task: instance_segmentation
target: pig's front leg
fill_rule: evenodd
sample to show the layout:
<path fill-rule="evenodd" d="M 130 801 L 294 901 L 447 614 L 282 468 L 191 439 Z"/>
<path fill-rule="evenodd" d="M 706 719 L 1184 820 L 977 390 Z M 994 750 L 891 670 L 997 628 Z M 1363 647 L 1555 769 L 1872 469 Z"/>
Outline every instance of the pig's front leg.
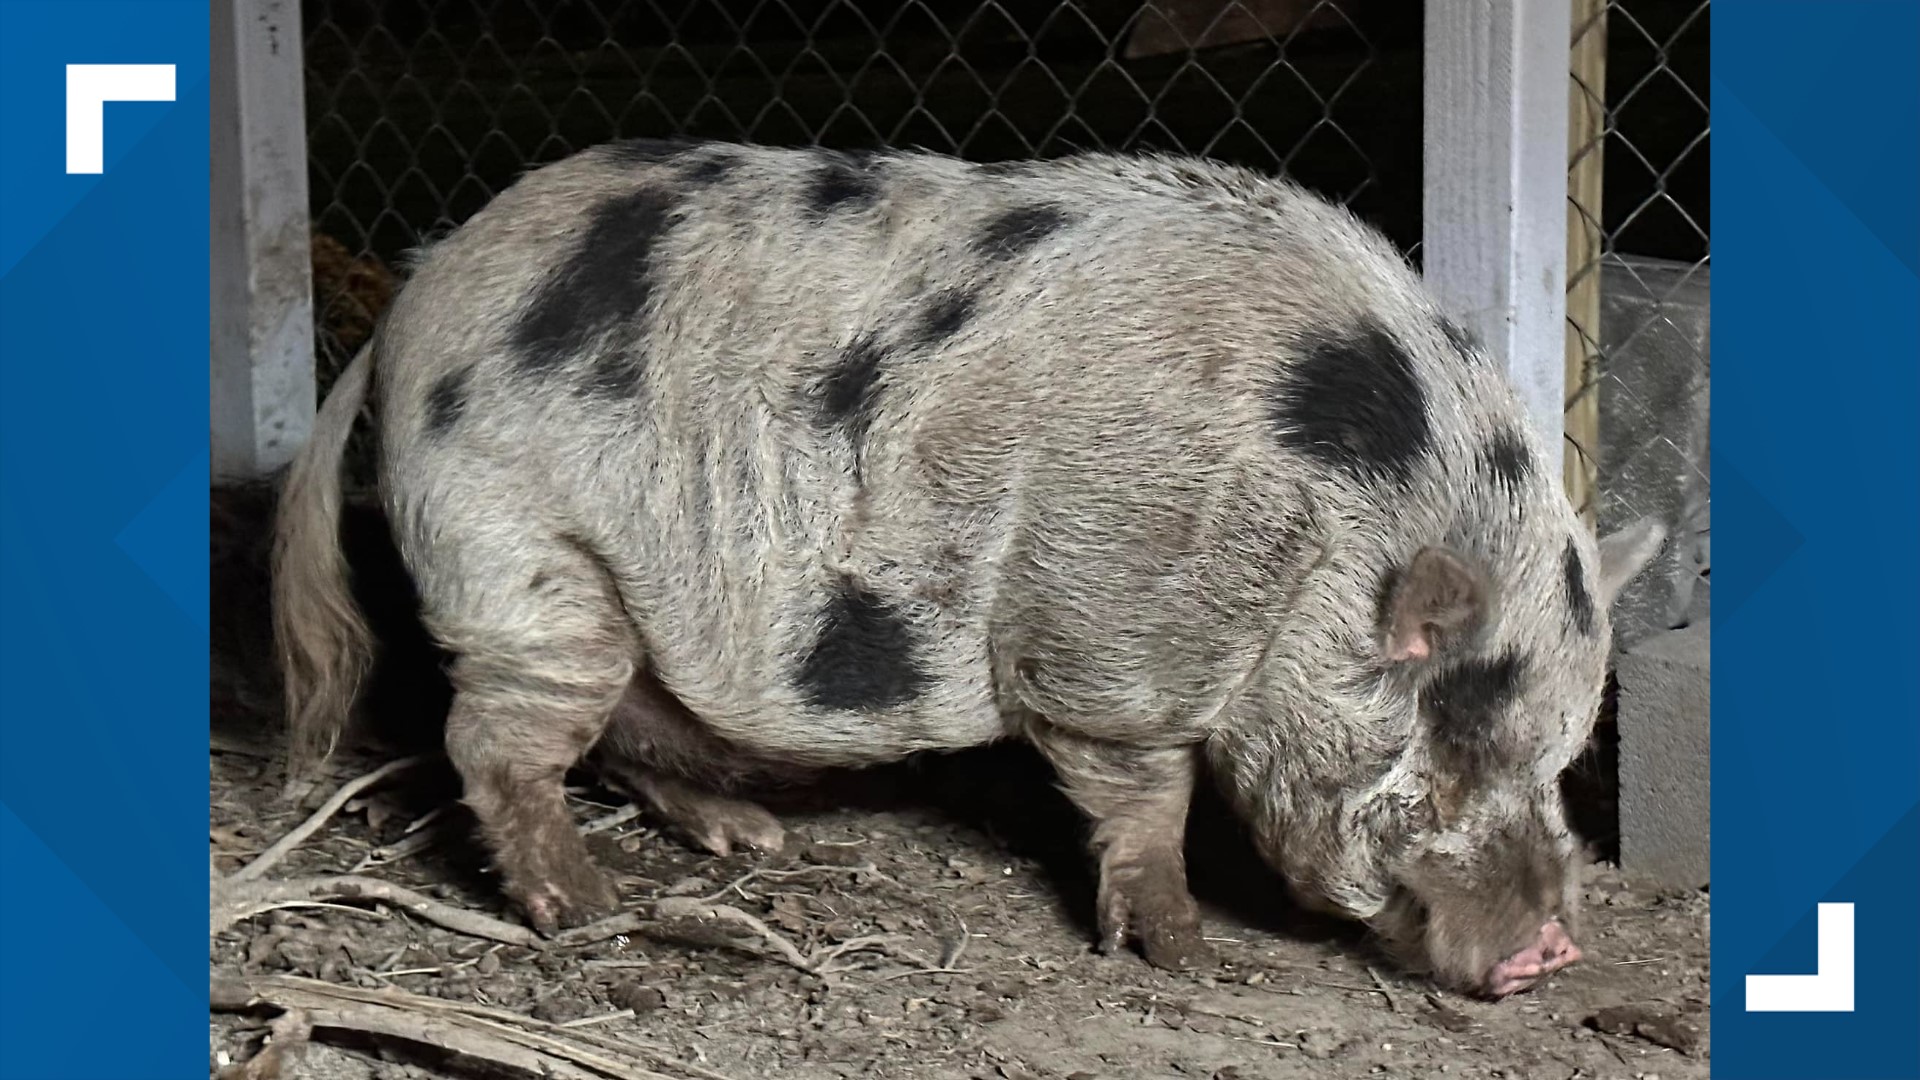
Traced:
<path fill-rule="evenodd" d="M 1197 772 L 1196 751 L 1189 747 L 1145 749 L 1089 738 L 1040 724 L 1032 737 L 1053 765 L 1069 798 L 1093 820 L 1092 848 L 1099 865 L 1098 926 L 1102 951 L 1113 954 L 1130 938 L 1136 939 L 1149 963 L 1172 971 L 1212 964 L 1214 957 L 1203 939 L 1197 906 L 1188 888 L 1183 849 L 1186 819 Z"/>

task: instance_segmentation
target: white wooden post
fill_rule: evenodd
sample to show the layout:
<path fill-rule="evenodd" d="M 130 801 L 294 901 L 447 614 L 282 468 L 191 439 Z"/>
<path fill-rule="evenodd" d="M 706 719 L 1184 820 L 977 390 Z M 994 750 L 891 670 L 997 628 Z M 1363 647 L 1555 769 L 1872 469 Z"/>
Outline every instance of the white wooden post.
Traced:
<path fill-rule="evenodd" d="M 1547 476 L 1560 477 L 1563 435 L 1570 41 L 1570 0 L 1429 0 L 1425 5 L 1423 264 L 1425 275 L 1455 317 L 1478 333 L 1509 372 L 1548 449 Z"/>
<path fill-rule="evenodd" d="M 214 478 L 260 477 L 288 462 L 310 434 L 315 404 L 301 25 L 298 0 L 213 0 L 211 46 L 211 453 Z"/>

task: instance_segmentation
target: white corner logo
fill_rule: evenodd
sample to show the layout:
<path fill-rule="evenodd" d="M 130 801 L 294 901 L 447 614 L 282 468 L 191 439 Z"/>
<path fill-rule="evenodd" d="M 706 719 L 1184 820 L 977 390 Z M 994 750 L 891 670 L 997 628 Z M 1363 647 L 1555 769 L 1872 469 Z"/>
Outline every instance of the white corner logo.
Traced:
<path fill-rule="evenodd" d="M 68 64 L 66 68 L 66 173 L 71 174 L 99 174 L 103 172 L 104 140 L 104 104 L 111 101 L 152 101 L 170 102 L 175 100 L 175 64 Z"/>
<path fill-rule="evenodd" d="M 1819 903 L 1817 907 L 1817 960 L 1815 974 L 1746 975 L 1746 1012 L 1854 1012 L 1854 905 L 1850 903 Z"/>

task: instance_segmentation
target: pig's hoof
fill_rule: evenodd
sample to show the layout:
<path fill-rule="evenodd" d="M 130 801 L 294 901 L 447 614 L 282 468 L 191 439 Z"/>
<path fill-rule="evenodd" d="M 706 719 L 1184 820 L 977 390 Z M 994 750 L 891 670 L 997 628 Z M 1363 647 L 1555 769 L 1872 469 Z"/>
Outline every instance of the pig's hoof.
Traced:
<path fill-rule="evenodd" d="M 553 880 L 544 881 L 522 892 L 517 899 L 532 928 L 542 936 L 551 937 L 565 929 L 587 924 L 610 913 L 617 907 L 618 898 L 610 882 L 596 872 L 581 876 L 565 885 Z"/>
<path fill-rule="evenodd" d="M 729 856 L 737 847 L 768 853 L 781 851 L 785 842 L 785 831 L 779 820 L 763 808 L 750 802 L 713 797 L 698 808 L 698 813 L 681 822 L 681 826 L 696 845 L 716 856 Z"/>
<path fill-rule="evenodd" d="M 728 856 L 739 847 L 771 853 L 783 848 L 786 834 L 778 819 L 755 803 L 722 795 L 682 779 L 646 768 L 615 762 L 609 773 L 618 785 L 645 801 L 653 811 L 695 846 L 715 856 Z"/>
<path fill-rule="evenodd" d="M 1147 963 L 1164 970 L 1185 971 L 1213 964 L 1217 958 L 1203 939 L 1197 906 L 1183 887 L 1109 889 L 1101 900 L 1101 951 L 1110 955 L 1120 952 L 1129 938 L 1137 940 Z"/>
<path fill-rule="evenodd" d="M 1205 943 L 1197 922 L 1193 926 L 1173 927 L 1162 926 L 1140 929 L 1140 939 L 1143 955 L 1151 965 L 1168 971 L 1187 971 L 1214 965 L 1216 961 L 1213 950 Z"/>

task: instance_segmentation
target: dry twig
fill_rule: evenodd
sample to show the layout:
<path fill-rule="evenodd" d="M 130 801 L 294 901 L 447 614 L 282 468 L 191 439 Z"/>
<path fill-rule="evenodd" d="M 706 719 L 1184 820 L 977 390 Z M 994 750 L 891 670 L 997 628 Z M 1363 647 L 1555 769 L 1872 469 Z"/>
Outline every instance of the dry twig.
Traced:
<path fill-rule="evenodd" d="M 881 981 L 891 981 L 897 979 L 936 974 L 949 975 L 962 975 L 974 973 L 974 969 L 967 969 L 933 966 L 924 966 L 890 974 L 882 977 Z"/>
<path fill-rule="evenodd" d="M 246 865 L 231 875 L 230 880 L 240 882 L 258 879 L 269 869 L 280 862 L 308 837 L 325 825 L 345 804 L 361 791 L 423 760 L 419 755 L 393 761 L 363 776 L 346 783 L 312 815 Z"/>
<path fill-rule="evenodd" d="M 575 1029 L 623 1019 L 631 1019 L 635 1017 L 635 1012 L 631 1007 L 613 1012 L 589 1016 L 560 1023 L 559 1027 L 567 1029 Z"/>
<path fill-rule="evenodd" d="M 718 1074 L 672 1058 L 665 1048 L 572 1030 L 507 1011 L 424 996 L 392 988 L 366 990 L 295 976 L 269 976 L 247 981 L 223 980 L 211 987 L 213 1008 L 224 1011 L 243 1011 L 265 1006 L 306 1012 L 315 1029 L 334 1029 L 386 1036 L 421 1043 L 554 1080 L 670 1080 L 635 1060 L 636 1054 L 658 1065 L 706 1080 L 727 1080 Z"/>
<path fill-rule="evenodd" d="M 349 872 L 357 874 L 372 868 L 398 862 L 432 846 L 442 838 L 437 832 L 423 831 L 410 834 L 392 844 L 374 848 L 362 857 Z"/>
<path fill-rule="evenodd" d="M 759 938 L 767 946 L 763 954 L 811 974 L 826 974 L 840 970 L 831 963 L 847 953 L 860 950 L 875 950 L 898 955 L 890 946 L 898 937 L 891 935 L 860 936 L 808 955 L 785 936 L 754 915 L 733 906 L 689 897 L 662 897 L 652 901 L 651 911 L 628 911 L 558 935 L 554 943 L 561 946 L 577 946 L 629 934 L 640 933 L 664 923 L 685 920 L 701 924 L 724 923 L 743 928 Z M 910 961 L 932 968 L 925 960 L 906 954 Z"/>
<path fill-rule="evenodd" d="M 1384 998 L 1391 1012 L 1397 1013 L 1401 1012 L 1398 1000 L 1377 971 L 1371 967 L 1366 967 L 1366 971 L 1374 983 L 1378 993 Z"/>
<path fill-rule="evenodd" d="M 553 940 L 554 945 L 562 947 L 575 947 L 636 933 L 646 926 L 649 920 L 640 912 L 629 911 L 620 913 L 577 927 L 560 932 Z"/>
<path fill-rule="evenodd" d="M 370 877 L 343 875 L 262 882 L 240 882 L 229 879 L 213 881 L 210 890 L 210 937 L 250 916 L 281 906 L 345 899 L 375 900 L 392 905 L 446 929 L 512 945 L 539 948 L 542 940 L 531 929 L 437 901 L 411 890 Z"/>
<path fill-rule="evenodd" d="M 900 938 L 896 935 L 869 935 L 852 938 L 830 948 L 819 951 L 815 956 L 808 959 L 815 972 L 822 974 L 849 969 L 845 967 L 834 967 L 831 962 L 848 953 L 858 951 L 876 951 L 889 955 L 893 955 L 890 945 Z"/>
<path fill-rule="evenodd" d="M 761 937 L 773 951 L 773 955 L 798 969 L 812 973 L 819 969 L 792 942 L 757 917 L 730 905 L 712 903 L 685 897 L 664 897 L 653 902 L 654 919 L 689 919 L 701 922 L 718 921 L 730 923 L 746 928 Z"/>
<path fill-rule="evenodd" d="M 960 932 L 956 942 L 946 948 L 938 967 L 950 970 L 955 968 L 971 942 L 971 934 L 963 918 L 960 918 L 957 912 L 953 912 L 955 919 L 959 926 Z"/>
<path fill-rule="evenodd" d="M 583 835 L 589 835 L 617 827 L 639 817 L 642 812 L 636 803 L 629 803 L 619 809 L 581 825 L 578 830 Z"/>
<path fill-rule="evenodd" d="M 869 874 L 891 882 L 872 862 L 855 866 L 814 865 L 788 869 L 755 868 L 735 879 L 719 890 L 699 899 L 706 904 L 722 900 L 729 892 L 738 892 L 744 899 L 747 895 L 743 888 L 748 882 L 763 878 L 783 881 L 812 874 L 840 872 L 855 875 Z"/>
<path fill-rule="evenodd" d="M 443 837 L 440 832 L 422 831 L 424 827 L 442 816 L 453 804 L 448 804 L 437 808 L 408 825 L 402 838 L 394 843 L 374 848 L 361 858 L 349 872 L 359 873 L 372 868 L 401 861 L 439 842 Z M 629 804 L 611 813 L 580 825 L 579 830 L 582 835 L 588 835 L 614 828 L 640 817 L 642 812 L 636 804 Z"/>

